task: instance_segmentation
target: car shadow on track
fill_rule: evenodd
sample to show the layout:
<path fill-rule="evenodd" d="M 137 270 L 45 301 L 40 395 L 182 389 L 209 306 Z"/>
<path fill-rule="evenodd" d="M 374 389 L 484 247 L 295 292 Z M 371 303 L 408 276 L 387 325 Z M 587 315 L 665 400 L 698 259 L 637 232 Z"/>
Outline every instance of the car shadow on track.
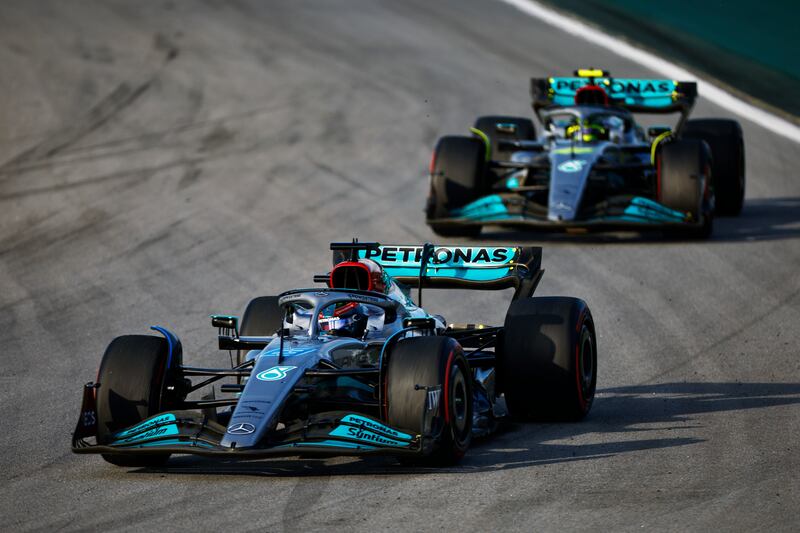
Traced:
<path fill-rule="evenodd" d="M 764 241 L 800 238 L 800 197 L 786 197 L 784 198 L 771 198 L 747 200 L 740 216 L 733 218 L 721 218 L 715 221 L 715 229 L 711 240 L 718 241 Z"/>
<path fill-rule="evenodd" d="M 719 217 L 714 221 L 715 227 L 709 242 L 739 242 L 793 239 L 800 238 L 800 197 L 786 197 L 784 198 L 767 198 L 747 200 L 741 214 L 736 217 Z M 522 244 L 548 243 L 554 244 L 657 244 L 666 242 L 703 243 L 708 241 L 684 239 L 679 236 L 669 236 L 658 230 L 646 232 L 591 232 L 585 233 L 543 232 L 489 227 L 482 232 L 476 241 L 499 242 L 512 242 Z"/>
<path fill-rule="evenodd" d="M 694 415 L 800 404 L 800 383 L 664 383 L 610 388 L 599 391 L 595 406 L 590 416 L 582 422 L 566 424 L 509 424 L 490 437 L 476 441 L 463 461 L 456 467 L 439 468 L 399 465 L 395 459 L 387 457 L 345 458 L 282 458 L 244 462 L 183 456 L 172 458 L 166 467 L 137 469 L 130 472 L 145 474 L 158 473 L 200 475 L 262 476 L 267 477 L 413 475 L 483 472 L 530 467 L 575 461 L 597 460 L 626 453 L 691 445 L 705 441 L 696 434 L 701 427 Z M 653 434 L 651 438 L 630 439 L 624 435 Z"/>
<path fill-rule="evenodd" d="M 611 388 L 600 391 L 591 415 L 585 421 L 574 424 L 544 424 L 518 425 L 517 430 L 471 451 L 467 465 L 487 469 L 504 469 L 575 460 L 584 460 L 630 452 L 689 445 L 706 440 L 697 436 L 702 427 L 697 416 L 702 414 L 800 404 L 800 383 L 665 383 Z M 652 434 L 654 438 L 642 439 L 626 439 L 625 435 L 643 435 Z M 525 450 L 521 444 L 530 445 Z M 675 436 L 664 437 L 665 433 Z M 506 445 L 510 450 L 504 451 Z"/>

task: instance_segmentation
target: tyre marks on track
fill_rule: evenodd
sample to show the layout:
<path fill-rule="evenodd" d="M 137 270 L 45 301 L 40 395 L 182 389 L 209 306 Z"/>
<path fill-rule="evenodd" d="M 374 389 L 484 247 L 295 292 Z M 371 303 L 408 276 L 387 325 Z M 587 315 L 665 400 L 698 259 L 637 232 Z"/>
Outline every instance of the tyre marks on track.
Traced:
<path fill-rule="evenodd" d="M 27 149 L 0 165 L 0 175 L 4 174 L 28 163 L 48 159 L 100 128 L 136 102 L 142 95 L 148 91 L 167 65 L 179 55 L 179 48 L 167 37 L 158 32 L 154 37 L 154 48 L 162 55 L 161 64 L 152 72 L 139 81 L 122 81 L 109 93 L 68 128 L 54 133 L 32 147 Z"/>
<path fill-rule="evenodd" d="M 75 123 L 71 129 L 55 134 L 11 159 L 0 167 L 0 172 L 19 166 L 28 162 L 42 160 L 53 156 L 80 139 L 99 128 L 133 103 L 148 90 L 151 84 L 151 79 L 143 83 L 135 86 L 125 82 L 121 83 L 109 94 L 95 106 L 87 112 L 83 118 Z"/>

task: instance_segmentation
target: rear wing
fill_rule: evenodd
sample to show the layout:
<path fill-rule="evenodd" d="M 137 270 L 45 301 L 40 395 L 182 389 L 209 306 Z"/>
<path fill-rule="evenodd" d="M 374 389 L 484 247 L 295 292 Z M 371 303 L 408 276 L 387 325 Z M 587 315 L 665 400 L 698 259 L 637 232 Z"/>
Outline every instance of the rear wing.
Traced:
<path fill-rule="evenodd" d="M 386 273 L 399 282 L 411 287 L 426 288 L 488 290 L 515 288 L 514 299 L 531 296 L 544 273 L 541 267 L 542 247 L 433 245 L 429 243 L 422 245 L 383 245 L 376 243 L 356 243 L 331 243 L 334 266 L 340 262 L 360 258 L 371 259 L 380 265 Z"/>
<path fill-rule="evenodd" d="M 570 106 L 575 104 L 575 96 L 579 89 L 591 84 L 596 85 L 604 89 L 608 96 L 610 105 L 626 108 L 632 112 L 653 113 L 666 113 L 679 112 L 687 116 L 693 106 L 697 96 L 697 86 L 695 82 L 690 82 L 661 79 L 611 78 L 606 71 L 594 71 L 603 74 L 599 77 L 587 76 L 573 77 L 532 78 L 530 90 L 534 109 L 538 115 L 540 109 L 555 106 Z"/>

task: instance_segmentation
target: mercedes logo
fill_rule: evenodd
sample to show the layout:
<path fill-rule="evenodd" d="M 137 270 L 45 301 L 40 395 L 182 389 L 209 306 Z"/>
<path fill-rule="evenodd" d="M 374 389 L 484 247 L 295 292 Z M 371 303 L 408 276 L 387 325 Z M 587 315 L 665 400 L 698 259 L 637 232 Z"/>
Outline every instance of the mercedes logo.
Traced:
<path fill-rule="evenodd" d="M 247 423 L 239 423 L 231 425 L 226 429 L 229 434 L 239 435 L 250 434 L 255 431 L 255 426 L 251 424 Z"/>

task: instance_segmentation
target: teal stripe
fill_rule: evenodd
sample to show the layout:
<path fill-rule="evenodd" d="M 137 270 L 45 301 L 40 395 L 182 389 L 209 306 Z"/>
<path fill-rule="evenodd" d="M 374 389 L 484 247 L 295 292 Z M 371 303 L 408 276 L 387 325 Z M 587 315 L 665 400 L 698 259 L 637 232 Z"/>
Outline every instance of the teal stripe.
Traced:
<path fill-rule="evenodd" d="M 113 438 L 123 438 L 130 435 L 144 431 L 152 427 L 158 426 L 169 422 L 173 422 L 177 419 L 174 414 L 168 413 L 170 414 L 157 415 L 146 420 L 125 430 L 118 432 L 113 435 Z"/>
<path fill-rule="evenodd" d="M 133 446 L 128 446 L 131 448 L 139 448 L 165 446 L 184 446 L 188 448 L 194 447 L 213 448 L 214 446 L 208 443 L 196 441 L 190 441 L 175 439 L 165 439 L 167 440 L 162 440 L 145 443 L 141 443 Z"/>
<path fill-rule="evenodd" d="M 412 436 L 386 426 L 381 423 L 369 418 L 360 415 L 350 414 L 342 418 L 342 422 L 361 425 L 363 426 L 366 424 L 369 428 L 375 429 L 399 439 L 410 440 L 413 438 Z"/>
<path fill-rule="evenodd" d="M 335 440 L 326 440 L 322 441 L 297 442 L 278 446 L 275 448 L 309 447 L 333 447 L 349 449 L 355 449 L 372 450 L 377 449 L 373 446 L 371 446 L 343 441 Z"/>

